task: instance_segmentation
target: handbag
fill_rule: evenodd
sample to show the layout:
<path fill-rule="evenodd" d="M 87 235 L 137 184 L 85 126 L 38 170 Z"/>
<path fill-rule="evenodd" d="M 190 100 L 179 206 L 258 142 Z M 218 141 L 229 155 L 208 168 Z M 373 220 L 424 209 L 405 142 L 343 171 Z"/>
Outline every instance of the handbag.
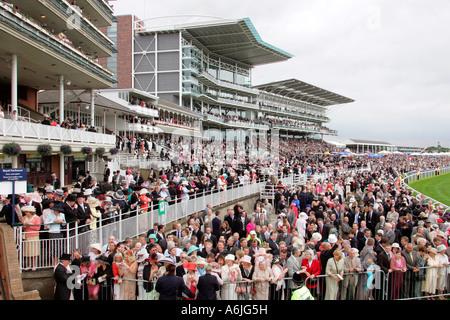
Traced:
<path fill-rule="evenodd" d="M 239 293 L 247 293 L 247 288 L 245 284 L 241 284 L 243 285 L 237 285 L 235 289 L 236 292 Z"/>

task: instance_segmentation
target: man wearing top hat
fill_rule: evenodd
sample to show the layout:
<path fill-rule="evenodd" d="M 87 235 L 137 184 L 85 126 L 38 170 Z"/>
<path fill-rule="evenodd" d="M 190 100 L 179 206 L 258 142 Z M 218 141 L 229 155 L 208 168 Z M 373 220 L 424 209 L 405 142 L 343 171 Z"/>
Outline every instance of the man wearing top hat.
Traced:
<path fill-rule="evenodd" d="M 20 213 L 20 210 L 15 210 L 15 214 L 14 221 L 13 218 L 12 197 L 12 194 L 10 194 L 6 197 L 7 198 L 2 200 L 3 204 L 3 208 L 0 212 L 0 217 L 4 217 L 8 225 L 12 226 L 13 221 L 15 222 L 16 223 L 20 222 L 21 214 L 19 217 L 18 213 Z M 19 201 L 19 197 L 16 193 L 15 198 L 15 206 L 18 207 Z"/>
<path fill-rule="evenodd" d="M 75 282 L 68 279 L 74 274 L 70 267 L 71 262 L 71 258 L 70 254 L 61 254 L 60 261 L 54 270 L 54 276 L 56 284 L 54 294 L 54 300 L 72 300 L 73 298 L 72 289 Z"/>
<path fill-rule="evenodd" d="M 64 210 L 64 213 L 68 227 L 69 231 L 69 233 L 71 236 L 75 234 L 74 229 L 76 223 L 78 219 L 78 206 L 76 202 L 77 198 L 75 194 L 69 194 L 66 199 L 62 206 Z"/>
<path fill-rule="evenodd" d="M 89 225 L 91 215 L 91 211 L 89 206 L 86 202 L 86 196 L 81 192 L 76 195 L 76 200 L 78 208 L 77 211 L 77 215 L 79 222 L 79 231 L 80 233 L 85 232 L 89 230 Z"/>

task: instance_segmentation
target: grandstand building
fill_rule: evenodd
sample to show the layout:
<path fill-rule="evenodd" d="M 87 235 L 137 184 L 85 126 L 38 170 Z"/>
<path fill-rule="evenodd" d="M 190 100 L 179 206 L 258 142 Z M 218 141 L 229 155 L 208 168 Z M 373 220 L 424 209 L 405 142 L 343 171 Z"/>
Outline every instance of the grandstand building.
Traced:
<path fill-rule="evenodd" d="M 102 148 L 108 149 L 115 146 L 115 136 L 99 132 L 81 131 L 40 124 L 44 114 L 39 102 L 39 92 L 54 91 L 52 109 L 45 110 L 62 124 L 67 118 L 69 101 L 65 100 L 67 92 L 74 92 L 74 99 L 78 99 L 81 92 L 88 96 L 88 106 L 95 105 L 95 90 L 111 87 L 115 80 L 114 73 L 100 63 L 98 59 L 111 56 L 116 52 L 115 43 L 99 29 L 111 25 L 115 20 L 112 7 L 104 0 L 77 0 L 77 6 L 65 0 L 32 1 L 24 0 L 0 1 L 0 98 L 5 118 L 0 118 L 0 149 L 7 143 L 16 142 L 22 150 L 18 156 L 0 155 L 1 168 L 18 167 L 27 169 L 28 183 L 37 186 L 42 186 L 46 180 L 50 179 L 51 172 L 55 172 L 63 185 L 67 182 L 71 183 L 71 165 L 75 158 L 82 155 L 81 148 L 88 145 L 93 149 Z M 52 147 L 51 154 L 43 156 L 37 152 L 37 146 L 46 144 Z M 93 122 L 95 116 L 100 123 L 103 111 L 91 108 L 89 115 Z M 60 151 L 61 145 L 70 145 L 73 153 L 66 155 Z M 11 119 L 10 114 L 16 115 Z"/>
<path fill-rule="evenodd" d="M 117 22 L 107 29 L 107 35 L 117 40 L 119 52 L 117 57 L 112 56 L 103 60 L 105 65 L 117 72 L 116 88 L 121 89 L 130 88 L 151 94 L 168 103 L 179 106 L 178 112 L 197 115 L 197 120 L 201 121 L 203 137 L 208 139 L 214 137 L 226 139 L 226 133 L 235 132 L 240 139 L 248 138 L 247 130 L 251 129 L 259 134 L 270 134 L 271 129 L 278 129 L 281 136 L 323 138 L 324 135 L 337 135 L 336 131 L 325 126 L 330 120 L 327 116 L 327 107 L 334 105 L 353 102 L 353 100 L 317 87 L 296 79 L 275 82 L 254 86 L 252 82 L 252 70 L 261 65 L 286 61 L 292 58 L 292 54 L 263 41 L 249 18 L 232 20 L 208 17 L 188 16 L 169 17 L 140 20 L 133 15 L 117 16 Z"/>

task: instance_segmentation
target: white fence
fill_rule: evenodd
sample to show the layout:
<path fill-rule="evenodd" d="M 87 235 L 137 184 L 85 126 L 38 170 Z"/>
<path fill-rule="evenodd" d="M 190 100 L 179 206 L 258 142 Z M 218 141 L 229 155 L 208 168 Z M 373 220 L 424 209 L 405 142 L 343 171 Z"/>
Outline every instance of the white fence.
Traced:
<path fill-rule="evenodd" d="M 119 239 L 123 239 L 127 237 L 135 237 L 146 233 L 152 228 L 154 223 L 167 224 L 177 221 L 202 210 L 209 204 L 213 207 L 229 202 L 238 200 L 253 195 L 258 194 L 265 181 L 261 181 L 243 186 L 232 186 L 222 191 L 214 190 L 184 201 L 177 198 L 169 201 L 164 215 L 160 215 L 157 206 L 150 207 L 148 212 L 137 210 L 122 213 L 118 210 L 112 218 L 98 220 L 98 227 L 94 230 L 89 230 L 85 232 L 80 232 L 80 226 L 75 223 L 73 227 L 64 230 L 61 238 L 49 239 L 46 235 L 46 231 L 40 233 L 40 238 L 36 240 L 27 240 L 22 227 L 15 227 L 15 240 L 18 251 L 21 270 L 29 268 L 31 262 L 35 269 L 53 267 L 59 256 L 64 252 L 72 253 L 77 248 L 82 250 L 83 254 L 88 253 L 91 245 L 95 243 L 107 244 L 108 238 L 112 235 Z M 39 248 L 39 254 L 32 259 L 27 257 L 25 248 L 31 246 Z M 293 180 L 293 175 L 279 179 L 285 184 L 291 184 Z"/>
<path fill-rule="evenodd" d="M 70 129 L 28 122 L 29 121 L 15 121 L 8 119 L 0 119 L 0 136 L 38 139 L 52 141 L 62 141 L 66 143 L 77 142 L 87 144 L 95 144 L 108 145 L 114 148 L 116 141 L 116 137 L 117 136 L 93 132 Z"/>

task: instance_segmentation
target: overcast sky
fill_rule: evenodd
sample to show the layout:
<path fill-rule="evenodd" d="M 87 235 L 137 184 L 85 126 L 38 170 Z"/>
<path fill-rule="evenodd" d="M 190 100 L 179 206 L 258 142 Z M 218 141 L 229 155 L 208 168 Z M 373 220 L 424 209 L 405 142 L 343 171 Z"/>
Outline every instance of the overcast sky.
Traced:
<path fill-rule="evenodd" d="M 249 17 L 263 40 L 294 55 L 289 61 L 256 67 L 253 71 L 253 85 L 275 81 L 295 78 L 353 99 L 355 102 L 331 108 L 330 117 L 332 121 L 326 126 L 339 131 L 339 137 L 329 139 L 343 141 L 349 138 L 374 140 L 409 146 L 430 146 L 439 143 L 450 148 L 450 127 L 448 123 L 450 116 L 450 2 L 443 0 L 435 0 L 428 2 L 421 0 L 376 1 L 350 0 L 321 0 L 317 1 L 295 0 L 284 1 L 264 0 L 182 0 L 148 1 L 140 0 L 119 0 L 111 2 L 117 15 L 134 14 L 142 19 L 178 15 L 205 15 L 233 19 Z"/>

